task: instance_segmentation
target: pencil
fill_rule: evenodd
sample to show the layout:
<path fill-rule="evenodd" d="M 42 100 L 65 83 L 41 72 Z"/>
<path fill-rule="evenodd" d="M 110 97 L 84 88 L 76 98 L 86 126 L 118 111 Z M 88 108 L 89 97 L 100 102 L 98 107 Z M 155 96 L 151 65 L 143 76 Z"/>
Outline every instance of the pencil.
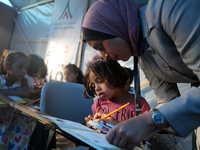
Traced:
<path fill-rule="evenodd" d="M 98 107 L 96 111 L 97 114 L 100 109 L 100 105 L 98 105 Z"/>
<path fill-rule="evenodd" d="M 130 103 L 128 101 L 128 103 L 120 107 L 112 112 L 101 118 L 101 119 L 105 119 L 118 111 L 129 105 Z"/>
<path fill-rule="evenodd" d="M 24 105 L 27 106 L 36 102 L 42 99 L 40 98 L 36 99 L 36 100 L 26 104 Z"/>

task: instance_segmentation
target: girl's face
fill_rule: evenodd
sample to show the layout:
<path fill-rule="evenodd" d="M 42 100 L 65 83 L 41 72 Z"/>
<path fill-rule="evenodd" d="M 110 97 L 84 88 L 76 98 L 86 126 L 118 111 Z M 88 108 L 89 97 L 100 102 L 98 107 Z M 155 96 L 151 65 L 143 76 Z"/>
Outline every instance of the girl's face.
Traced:
<path fill-rule="evenodd" d="M 8 66 L 6 66 L 8 64 L 5 64 L 5 68 L 6 68 L 7 72 L 8 75 L 13 77 L 14 78 L 18 80 L 24 78 L 24 77 L 27 73 L 28 68 L 29 64 L 29 63 L 28 59 L 23 57 L 18 57 L 20 58 L 17 58 L 15 62 L 11 65 L 11 68 L 8 68 Z"/>
<path fill-rule="evenodd" d="M 88 44 L 92 47 L 100 52 L 104 60 L 108 60 L 106 59 L 110 58 L 114 60 L 118 60 L 127 61 L 133 54 L 132 50 L 128 43 L 121 39 L 121 38 L 118 37 L 116 38 L 105 40 L 95 40 L 87 41 Z"/>
<path fill-rule="evenodd" d="M 31 77 L 39 78 L 41 75 L 42 68 L 40 68 L 38 72 L 31 75 Z"/>
<path fill-rule="evenodd" d="M 116 94 L 116 88 L 109 86 L 104 82 L 106 81 L 103 81 L 91 71 L 89 74 L 89 79 L 91 86 L 95 88 L 95 91 L 97 95 L 101 98 L 106 100 L 109 99 L 109 100 L 115 96 Z"/>
<path fill-rule="evenodd" d="M 78 73 L 75 74 L 74 72 L 70 70 L 65 68 L 64 71 L 64 80 L 67 82 L 71 82 L 76 83 L 77 81 Z"/>

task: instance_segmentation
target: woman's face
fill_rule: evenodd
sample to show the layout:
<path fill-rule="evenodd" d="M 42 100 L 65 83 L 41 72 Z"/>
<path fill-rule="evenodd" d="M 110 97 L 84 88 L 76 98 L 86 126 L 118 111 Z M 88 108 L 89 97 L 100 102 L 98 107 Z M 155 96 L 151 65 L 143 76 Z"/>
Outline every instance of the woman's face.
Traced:
<path fill-rule="evenodd" d="M 121 39 L 121 38 L 118 37 L 116 38 L 104 40 L 95 40 L 87 41 L 88 44 L 92 47 L 100 52 L 102 57 L 106 60 L 109 58 L 113 60 L 118 60 L 127 61 L 133 54 L 132 50 L 128 43 Z"/>

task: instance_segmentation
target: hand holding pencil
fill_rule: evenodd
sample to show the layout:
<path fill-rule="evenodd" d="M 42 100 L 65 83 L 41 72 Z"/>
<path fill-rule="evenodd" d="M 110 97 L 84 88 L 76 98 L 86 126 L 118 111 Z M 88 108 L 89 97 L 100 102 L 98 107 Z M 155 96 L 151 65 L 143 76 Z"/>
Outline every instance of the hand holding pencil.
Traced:
<path fill-rule="evenodd" d="M 129 102 L 124 105 L 120 107 L 112 112 L 108 114 L 100 113 L 96 113 L 93 118 L 94 121 L 96 122 L 100 122 L 101 119 L 106 119 L 107 122 L 114 125 L 120 122 L 118 122 L 118 121 L 111 117 L 110 116 L 120 110 L 124 108 L 130 104 Z"/>
<path fill-rule="evenodd" d="M 124 105 L 120 107 L 112 112 L 101 118 L 101 119 L 105 119 L 118 111 L 124 108 L 130 104 L 129 102 Z"/>

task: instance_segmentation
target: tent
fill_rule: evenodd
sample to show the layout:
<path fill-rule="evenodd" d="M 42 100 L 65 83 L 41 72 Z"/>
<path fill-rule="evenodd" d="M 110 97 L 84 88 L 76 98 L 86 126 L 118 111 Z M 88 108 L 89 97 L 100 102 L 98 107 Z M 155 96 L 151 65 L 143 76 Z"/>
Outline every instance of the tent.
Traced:
<path fill-rule="evenodd" d="M 2 21 L 0 23 L 0 39 L 1 43 L 0 48 L 0 53 L 5 49 L 21 51 L 28 55 L 32 53 L 39 55 L 48 63 L 46 57 L 47 57 L 48 45 L 50 37 L 51 25 L 53 19 L 52 16 L 60 10 L 58 9 L 54 11 L 55 2 L 59 1 L 64 4 L 70 1 L 69 5 L 73 3 L 74 4 L 82 5 L 83 10 L 82 13 L 84 14 L 87 10 L 96 0 L 35 0 L 9 0 L 13 7 L 10 7 L 0 2 L 0 17 Z M 77 48 L 74 48 L 77 50 L 76 54 L 73 59 L 64 63 L 59 63 L 59 55 L 57 60 L 52 59 L 54 63 L 50 64 L 55 66 L 53 69 L 49 70 L 49 81 L 54 81 L 58 79 L 63 77 L 62 74 L 63 66 L 70 62 L 74 63 L 81 68 L 84 74 L 86 68 L 85 64 L 89 61 L 91 61 L 94 55 L 99 53 L 86 44 L 81 42 L 81 32 L 78 36 Z M 151 107 L 156 107 L 155 99 L 155 95 L 153 91 L 150 87 L 142 71 L 140 69 L 140 74 L 142 87 L 142 91 L 145 95 L 145 97 L 149 103 Z M 133 69 L 133 57 L 128 62 L 119 61 L 121 65 L 129 67 Z M 139 5 L 147 3 L 147 0 L 133 0 Z M 184 84 L 180 84 L 180 90 L 183 91 L 187 89 L 188 85 Z M 81 25 L 77 28 L 81 29 Z M 84 1 L 84 6 L 81 2 Z"/>
<path fill-rule="evenodd" d="M 52 16 L 55 14 L 54 9 L 56 1 L 60 1 L 64 3 L 70 2 L 74 2 L 81 1 L 77 0 L 9 0 L 13 7 L 10 7 L 0 2 L 0 20 L 1 18 L 0 27 L 0 42 L 1 40 L 0 49 L 0 55 L 4 49 L 21 51 L 28 55 L 32 53 L 39 55 L 46 60 L 48 46 L 51 28 Z M 77 51 L 72 63 L 74 63 L 82 69 L 83 74 L 86 68 L 85 64 L 89 61 L 91 61 L 93 56 L 98 53 L 89 46 L 81 42 L 81 34 L 79 34 L 79 40 L 77 43 Z M 154 92 L 149 85 L 141 69 L 140 71 L 141 85 L 141 92 L 145 93 L 145 98 L 152 108 L 156 107 L 155 96 Z M 62 71 L 63 67 L 67 62 L 64 64 L 58 63 L 57 65 L 57 60 L 54 61 L 55 68 L 50 72 L 49 81 L 55 81 L 58 76 L 59 73 L 62 79 Z M 85 2 L 83 6 L 83 15 L 87 10 L 96 0 L 80 0 Z M 129 67 L 133 69 L 133 57 L 128 62 L 119 61 L 121 65 Z M 178 84 L 179 89 L 181 93 L 190 88 L 190 84 Z M 146 4 L 148 0 L 133 0 L 139 5 Z M 186 141 L 185 145 L 191 146 Z"/>

